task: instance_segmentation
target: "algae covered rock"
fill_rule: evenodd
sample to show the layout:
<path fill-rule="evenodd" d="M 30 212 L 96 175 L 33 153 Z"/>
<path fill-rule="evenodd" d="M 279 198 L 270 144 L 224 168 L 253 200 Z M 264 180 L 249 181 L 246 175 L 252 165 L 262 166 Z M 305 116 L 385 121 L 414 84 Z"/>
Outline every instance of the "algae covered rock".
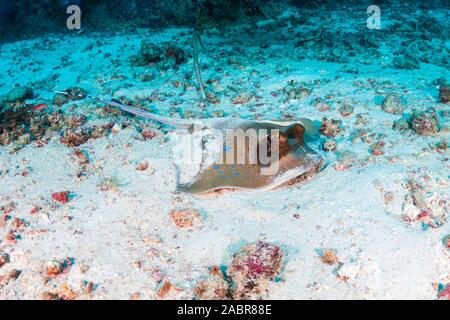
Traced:
<path fill-rule="evenodd" d="M 283 92 L 285 96 L 285 101 L 288 102 L 292 100 L 302 99 L 310 94 L 312 90 L 304 83 L 298 83 L 294 80 L 289 80 L 283 90 Z"/>
<path fill-rule="evenodd" d="M 68 100 L 67 95 L 60 93 L 56 93 L 53 99 L 53 104 L 57 106 L 61 106 L 68 102 Z"/>
<path fill-rule="evenodd" d="M 424 111 L 417 112 L 417 111 L 413 113 L 410 119 L 410 124 L 413 131 L 418 134 L 423 136 L 427 136 L 435 134 L 439 131 L 439 119 L 437 114 L 434 108 L 429 108 Z"/>
<path fill-rule="evenodd" d="M 326 152 L 333 152 L 337 150 L 337 145 L 335 141 L 330 139 L 329 140 L 325 140 L 322 146 L 322 150 L 324 150 Z"/>
<path fill-rule="evenodd" d="M 439 101 L 442 103 L 450 104 L 450 85 L 446 84 L 441 84 L 439 90 Z"/>
<path fill-rule="evenodd" d="M 387 95 L 383 102 L 381 107 L 383 111 L 393 114 L 400 114 L 403 112 L 404 108 L 400 95 L 393 93 Z"/>
<path fill-rule="evenodd" d="M 222 278 L 218 276 L 210 277 L 207 279 L 200 281 L 194 289 L 194 293 L 195 299 L 200 300 L 223 300 L 227 299 L 227 297 L 229 290 L 229 284 Z"/>
<path fill-rule="evenodd" d="M 347 117 L 351 115 L 354 111 L 354 107 L 353 104 L 350 103 L 346 101 L 346 102 L 341 105 L 338 110 L 341 115 L 345 117 Z"/>
<path fill-rule="evenodd" d="M 393 129 L 394 129 L 401 132 L 401 131 L 405 131 L 409 129 L 410 129 L 410 127 L 409 123 L 406 118 L 401 117 L 403 118 L 397 119 L 399 120 L 394 121 L 393 125 Z"/>
<path fill-rule="evenodd" d="M 231 102 L 235 105 L 240 104 L 244 104 L 248 103 L 252 100 L 254 96 L 252 93 L 248 92 L 242 92 L 237 94 L 232 98 Z"/>
<path fill-rule="evenodd" d="M 422 136 L 430 136 L 435 134 L 440 131 L 440 122 L 438 114 L 434 108 L 429 108 L 423 111 L 415 111 L 408 117 L 403 117 L 393 122 L 393 129 L 400 131 L 405 131 L 411 129 L 415 133 Z"/>
<path fill-rule="evenodd" d="M 161 60 L 162 52 L 161 48 L 152 42 L 148 40 L 143 40 L 141 46 L 141 54 L 146 63 L 152 63 L 157 62 Z"/>
<path fill-rule="evenodd" d="M 178 65 L 179 65 L 185 62 L 186 60 L 186 55 L 184 51 L 184 50 L 179 47 L 175 46 L 170 46 L 166 48 L 165 53 L 166 58 L 170 60 L 170 59 L 174 59 L 175 64 Z"/>
<path fill-rule="evenodd" d="M 200 225 L 201 221 L 201 214 L 195 209 L 190 208 L 186 208 L 184 209 L 175 209 L 170 212 L 170 216 L 175 225 L 180 228 L 192 228 L 197 226 Z"/>
<path fill-rule="evenodd" d="M 25 100 L 28 99 L 32 99 L 34 96 L 33 90 L 31 88 L 23 86 L 19 86 L 21 87 L 15 87 L 12 89 L 5 95 L 3 100 L 8 103 L 20 102 Z"/>
<path fill-rule="evenodd" d="M 136 55 L 132 57 L 131 61 L 134 66 L 138 66 L 140 67 L 145 66 L 156 65 L 158 69 L 164 70 L 168 70 L 172 68 L 178 68 L 178 66 L 186 62 L 187 60 L 185 51 L 181 48 L 175 45 L 170 45 L 166 47 L 161 47 L 154 43 L 146 39 L 142 41 L 140 52 Z"/>
<path fill-rule="evenodd" d="M 9 256 L 6 252 L 0 251 L 0 268 L 2 267 L 10 261 Z"/>
<path fill-rule="evenodd" d="M 392 66 L 396 69 L 405 69 L 407 70 L 420 69 L 420 63 L 419 59 L 415 56 L 411 54 L 401 54 L 399 55 L 394 57 L 392 61 Z"/>
<path fill-rule="evenodd" d="M 273 281 L 280 271 L 282 266 L 283 253 L 279 246 L 260 241 L 258 243 L 249 245 L 242 248 L 239 252 L 234 255 L 234 258 L 230 266 L 230 275 L 234 284 L 232 294 L 234 299 L 250 299 L 255 298 L 266 291 L 269 281 Z"/>
<path fill-rule="evenodd" d="M 319 130 L 321 134 L 327 137 L 335 137 L 341 132 L 342 128 L 342 122 L 341 120 L 327 119 L 325 116 L 322 120 L 322 122 L 320 130 Z"/>

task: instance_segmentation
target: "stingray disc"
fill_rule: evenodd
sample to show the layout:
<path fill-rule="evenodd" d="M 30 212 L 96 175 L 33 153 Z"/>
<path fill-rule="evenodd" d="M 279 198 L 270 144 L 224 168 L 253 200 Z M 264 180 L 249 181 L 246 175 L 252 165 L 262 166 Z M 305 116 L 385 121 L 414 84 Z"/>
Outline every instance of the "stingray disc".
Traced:
<path fill-rule="evenodd" d="M 266 135 L 259 136 L 257 145 L 250 143 L 248 139 L 244 139 L 245 143 L 238 143 L 237 139 L 228 140 L 224 133 L 224 156 L 219 161 L 202 169 L 190 183 L 179 185 L 179 190 L 185 192 L 196 194 L 201 194 L 221 189 L 256 190 L 263 191 L 299 181 L 306 176 L 311 176 L 320 171 L 324 163 L 322 154 L 318 152 L 321 141 L 317 130 L 310 120 L 303 119 L 298 122 L 252 121 L 244 121 L 240 123 L 238 129 L 246 130 L 251 129 L 260 132 L 267 132 Z M 231 156 L 236 161 L 238 153 L 243 157 L 241 162 L 225 161 L 226 157 Z M 264 162 L 259 150 L 264 147 L 265 157 Z M 232 130 L 236 129 L 238 125 L 234 124 Z M 272 160 L 267 164 L 267 156 Z M 222 127 L 222 133 L 227 129 Z M 277 131 L 275 136 L 270 134 Z"/>

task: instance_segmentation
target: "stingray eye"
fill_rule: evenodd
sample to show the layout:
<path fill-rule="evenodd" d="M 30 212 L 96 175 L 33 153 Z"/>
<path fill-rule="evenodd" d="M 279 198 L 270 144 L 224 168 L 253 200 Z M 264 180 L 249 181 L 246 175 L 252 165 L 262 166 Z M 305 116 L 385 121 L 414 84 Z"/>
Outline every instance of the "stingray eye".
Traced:
<path fill-rule="evenodd" d="M 278 144 L 278 151 L 280 155 L 283 155 L 289 152 L 288 140 L 288 136 L 284 133 L 283 132 L 279 132 L 278 138 L 274 138 L 270 135 L 265 136 L 265 142 L 263 143 L 266 143 L 268 152 L 267 151 L 268 156 L 271 156 L 272 152 L 272 146 Z"/>
<path fill-rule="evenodd" d="M 305 132 L 305 128 L 301 125 L 299 124 L 295 124 L 293 125 L 287 129 L 286 134 L 289 139 L 302 139 Z"/>

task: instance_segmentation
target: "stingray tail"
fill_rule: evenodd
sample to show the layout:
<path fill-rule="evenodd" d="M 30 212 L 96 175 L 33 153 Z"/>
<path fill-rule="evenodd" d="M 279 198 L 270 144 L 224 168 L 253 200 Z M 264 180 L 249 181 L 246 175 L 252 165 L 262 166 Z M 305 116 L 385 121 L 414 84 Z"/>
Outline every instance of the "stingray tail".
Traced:
<path fill-rule="evenodd" d="M 116 100 L 106 100 L 100 99 L 104 102 L 112 106 L 117 107 L 126 112 L 148 119 L 170 126 L 177 128 L 189 128 L 195 123 L 189 120 L 175 119 L 157 115 L 148 111 L 122 104 L 122 103 Z"/>

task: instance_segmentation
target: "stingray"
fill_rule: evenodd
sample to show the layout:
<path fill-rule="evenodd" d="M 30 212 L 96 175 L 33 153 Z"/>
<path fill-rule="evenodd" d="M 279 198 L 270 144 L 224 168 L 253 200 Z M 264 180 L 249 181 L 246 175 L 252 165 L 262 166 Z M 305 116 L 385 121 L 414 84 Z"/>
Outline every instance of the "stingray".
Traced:
<path fill-rule="evenodd" d="M 203 194 L 213 191 L 226 189 L 235 190 L 255 190 L 264 191 L 295 183 L 312 176 L 324 167 L 324 158 L 320 150 L 321 141 L 318 131 L 311 120 L 304 118 L 294 121 L 282 121 L 252 120 L 228 117 L 199 119 L 175 119 L 162 116 L 140 109 L 125 105 L 115 100 L 109 101 L 103 100 L 109 104 L 129 113 L 149 119 L 165 125 L 192 131 L 196 128 L 202 128 L 211 129 L 222 135 L 223 139 L 228 139 L 226 133 L 238 130 L 245 132 L 252 130 L 265 133 L 257 137 L 258 144 L 251 144 L 249 139 L 244 139 L 244 143 L 238 144 L 237 139 L 224 141 L 225 148 L 221 156 L 231 155 L 234 160 L 240 155 L 241 162 L 231 162 L 223 161 L 205 165 L 190 183 L 178 183 L 178 189 L 184 192 L 196 194 Z M 267 158 L 261 157 L 261 153 L 271 157 L 271 163 L 267 163 Z M 260 152 L 261 146 L 267 147 L 264 152 Z"/>

